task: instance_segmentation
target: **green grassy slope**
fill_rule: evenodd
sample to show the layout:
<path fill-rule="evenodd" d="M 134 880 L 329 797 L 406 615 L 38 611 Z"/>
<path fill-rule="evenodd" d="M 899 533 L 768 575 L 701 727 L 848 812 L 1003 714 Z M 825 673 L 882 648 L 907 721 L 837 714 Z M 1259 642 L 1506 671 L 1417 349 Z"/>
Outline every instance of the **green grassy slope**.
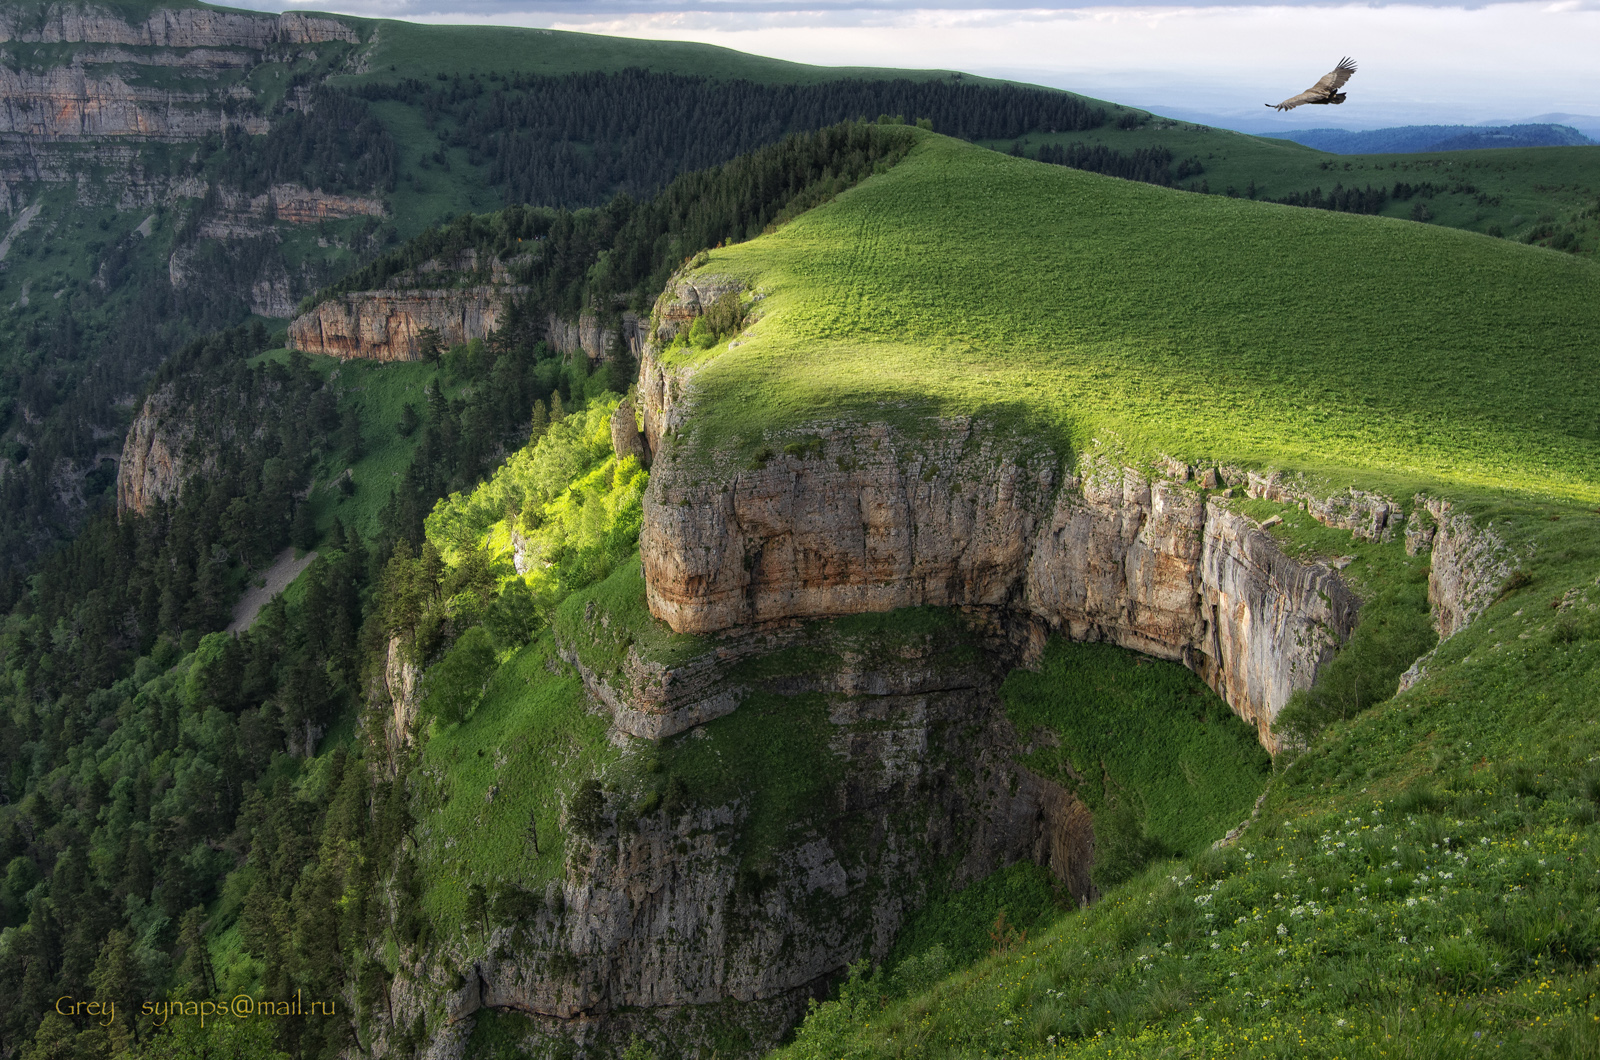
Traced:
<path fill-rule="evenodd" d="M 712 253 L 704 271 L 742 276 L 767 297 L 738 348 L 672 354 L 699 364 L 696 411 L 676 449 L 692 461 L 721 447 L 721 468 L 823 416 L 886 419 L 913 433 L 941 414 L 968 412 L 1082 448 L 1097 440 L 1136 464 L 1166 452 L 1196 461 L 1229 460 L 1309 471 L 1332 486 L 1364 483 L 1406 498 L 1419 489 L 1457 499 L 1518 555 L 1522 573 L 1480 619 L 1436 649 L 1418 686 L 1329 725 L 1299 757 L 1281 755 L 1261 814 L 1236 846 L 1154 863 L 1086 910 L 908 999 L 861 978 L 808 1023 L 782 1055 L 796 1057 L 1594 1055 L 1600 1048 L 1600 772 L 1600 729 L 1600 518 L 1599 267 L 1568 255 L 1406 221 L 1316 212 L 1136 185 L 1026 162 L 927 135 L 906 161 L 773 234 Z M 1274 532 L 1291 551 L 1357 553 L 1351 572 L 1373 599 L 1366 647 L 1392 690 L 1398 655 L 1426 649 L 1421 564 L 1394 545 L 1359 547 L 1296 513 Z M 1072 690 L 1047 680 L 1087 666 L 1047 656 L 1044 679 L 1014 675 L 1010 710 L 1029 721 L 1046 706 L 1073 726 Z M 1074 742 L 1131 756 L 1124 767 L 1140 773 L 1137 751 L 1084 730 Z"/>
<path fill-rule="evenodd" d="M 1165 147 L 1178 160 L 1198 158 L 1204 173 L 1178 182 L 1186 188 L 1207 188 L 1210 193 L 1273 200 L 1318 189 L 1329 195 L 1336 187 L 1392 189 L 1398 183 L 1424 188 L 1419 194 L 1386 202 L 1381 214 L 1409 220 L 1420 205 L 1431 223 L 1522 240 L 1549 240 L 1563 230 L 1571 230 L 1575 248 L 1592 254 L 1600 242 L 1600 147 L 1519 148 L 1436 153 L 1337 156 L 1290 142 L 1151 116 L 1134 128 L 1121 128 L 1115 121 L 1084 133 L 1032 134 L 1019 141 L 1031 157 L 1041 145 L 1081 143 L 1123 152 Z M 984 145 L 1008 152 L 1013 144 L 987 140 Z M 1119 107 L 1112 117 L 1139 113 Z"/>
<path fill-rule="evenodd" d="M 703 271 L 743 276 L 765 294 L 764 315 L 736 349 L 678 353 L 705 361 L 696 381 L 705 396 L 691 429 L 704 453 L 727 438 L 757 449 L 764 431 L 798 425 L 828 407 L 916 422 L 943 412 L 979 412 L 1081 445 L 1115 436 L 1134 453 L 1292 465 L 1337 479 L 1405 491 L 1428 483 L 1517 489 L 1585 501 L 1600 498 L 1600 385 L 1595 376 L 1600 270 L 1590 261 L 1433 226 L 1195 195 L 1015 159 L 935 136 L 924 136 L 908 160 L 768 237 L 713 252 Z"/>
<path fill-rule="evenodd" d="M 1600 692 L 1600 527 L 1592 517 L 1541 527 L 1534 586 L 1506 598 L 1438 650 L 1431 681 L 1332 730 L 1276 778 L 1260 818 L 1237 847 L 1159 864 L 1041 936 L 911 999 L 850 1019 L 832 1011 L 783 1055 L 797 1057 L 1476 1056 L 1590 1056 L 1600 1045 L 1600 913 L 1593 882 L 1600 871 L 1600 784 L 1594 766 L 1600 747 L 1592 708 Z"/>

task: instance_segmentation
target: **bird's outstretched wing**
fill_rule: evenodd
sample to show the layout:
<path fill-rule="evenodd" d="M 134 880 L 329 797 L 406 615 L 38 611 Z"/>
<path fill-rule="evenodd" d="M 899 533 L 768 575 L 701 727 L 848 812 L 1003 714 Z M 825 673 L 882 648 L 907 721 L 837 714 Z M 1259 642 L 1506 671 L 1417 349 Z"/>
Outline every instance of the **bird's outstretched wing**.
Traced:
<path fill-rule="evenodd" d="M 1357 69 L 1356 65 L 1350 57 L 1343 57 L 1334 69 L 1319 80 L 1310 91 L 1324 96 L 1329 96 L 1339 91 L 1345 84 Z"/>
<path fill-rule="evenodd" d="M 1357 69 L 1356 64 L 1348 57 L 1343 57 L 1334 69 L 1324 76 L 1311 88 L 1285 100 L 1278 104 L 1266 104 L 1278 110 L 1288 110 L 1304 104 L 1326 100 L 1339 91 Z"/>
<path fill-rule="evenodd" d="M 1323 98 L 1322 94 L 1314 89 L 1293 96 L 1275 105 L 1271 104 L 1265 105 L 1280 111 L 1285 111 L 1310 102 Z"/>

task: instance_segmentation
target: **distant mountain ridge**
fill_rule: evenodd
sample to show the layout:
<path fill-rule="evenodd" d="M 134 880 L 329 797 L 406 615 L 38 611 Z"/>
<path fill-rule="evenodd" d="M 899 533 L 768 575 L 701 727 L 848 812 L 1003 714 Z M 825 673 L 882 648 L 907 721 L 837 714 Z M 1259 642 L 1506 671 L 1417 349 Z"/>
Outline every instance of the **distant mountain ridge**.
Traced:
<path fill-rule="evenodd" d="M 1316 149 L 1338 154 L 1411 153 L 1509 147 L 1570 146 L 1592 145 L 1596 142 L 1570 126 L 1554 124 L 1524 124 L 1504 126 L 1426 125 L 1355 131 L 1328 128 L 1290 131 L 1270 134 L 1277 138 L 1290 140 Z"/>

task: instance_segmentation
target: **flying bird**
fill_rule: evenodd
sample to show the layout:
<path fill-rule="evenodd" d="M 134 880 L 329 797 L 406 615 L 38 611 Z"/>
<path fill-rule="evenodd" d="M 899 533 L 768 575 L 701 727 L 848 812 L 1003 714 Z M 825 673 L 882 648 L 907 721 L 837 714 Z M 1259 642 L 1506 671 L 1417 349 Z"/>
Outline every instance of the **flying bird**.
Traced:
<path fill-rule="evenodd" d="M 1278 104 L 1264 104 L 1279 111 L 1284 111 L 1292 109 L 1303 104 L 1342 104 L 1345 100 L 1347 95 L 1340 90 L 1356 70 L 1356 64 L 1348 57 L 1343 57 L 1334 69 L 1320 79 L 1313 87 Z"/>

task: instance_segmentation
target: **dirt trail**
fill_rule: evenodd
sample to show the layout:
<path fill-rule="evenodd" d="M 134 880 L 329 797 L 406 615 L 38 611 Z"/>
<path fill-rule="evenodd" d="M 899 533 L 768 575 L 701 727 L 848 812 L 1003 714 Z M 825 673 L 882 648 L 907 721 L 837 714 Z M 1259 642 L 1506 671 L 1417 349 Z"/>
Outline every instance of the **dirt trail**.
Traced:
<path fill-rule="evenodd" d="M 236 605 L 231 623 L 227 627 L 227 632 L 235 633 L 247 630 L 254 621 L 259 612 L 272 598 L 280 593 L 305 569 L 316 556 L 316 552 L 309 552 L 300 559 L 294 559 L 294 548 L 284 550 L 276 556 L 272 564 L 263 574 L 265 584 L 261 587 L 251 585 Z"/>

